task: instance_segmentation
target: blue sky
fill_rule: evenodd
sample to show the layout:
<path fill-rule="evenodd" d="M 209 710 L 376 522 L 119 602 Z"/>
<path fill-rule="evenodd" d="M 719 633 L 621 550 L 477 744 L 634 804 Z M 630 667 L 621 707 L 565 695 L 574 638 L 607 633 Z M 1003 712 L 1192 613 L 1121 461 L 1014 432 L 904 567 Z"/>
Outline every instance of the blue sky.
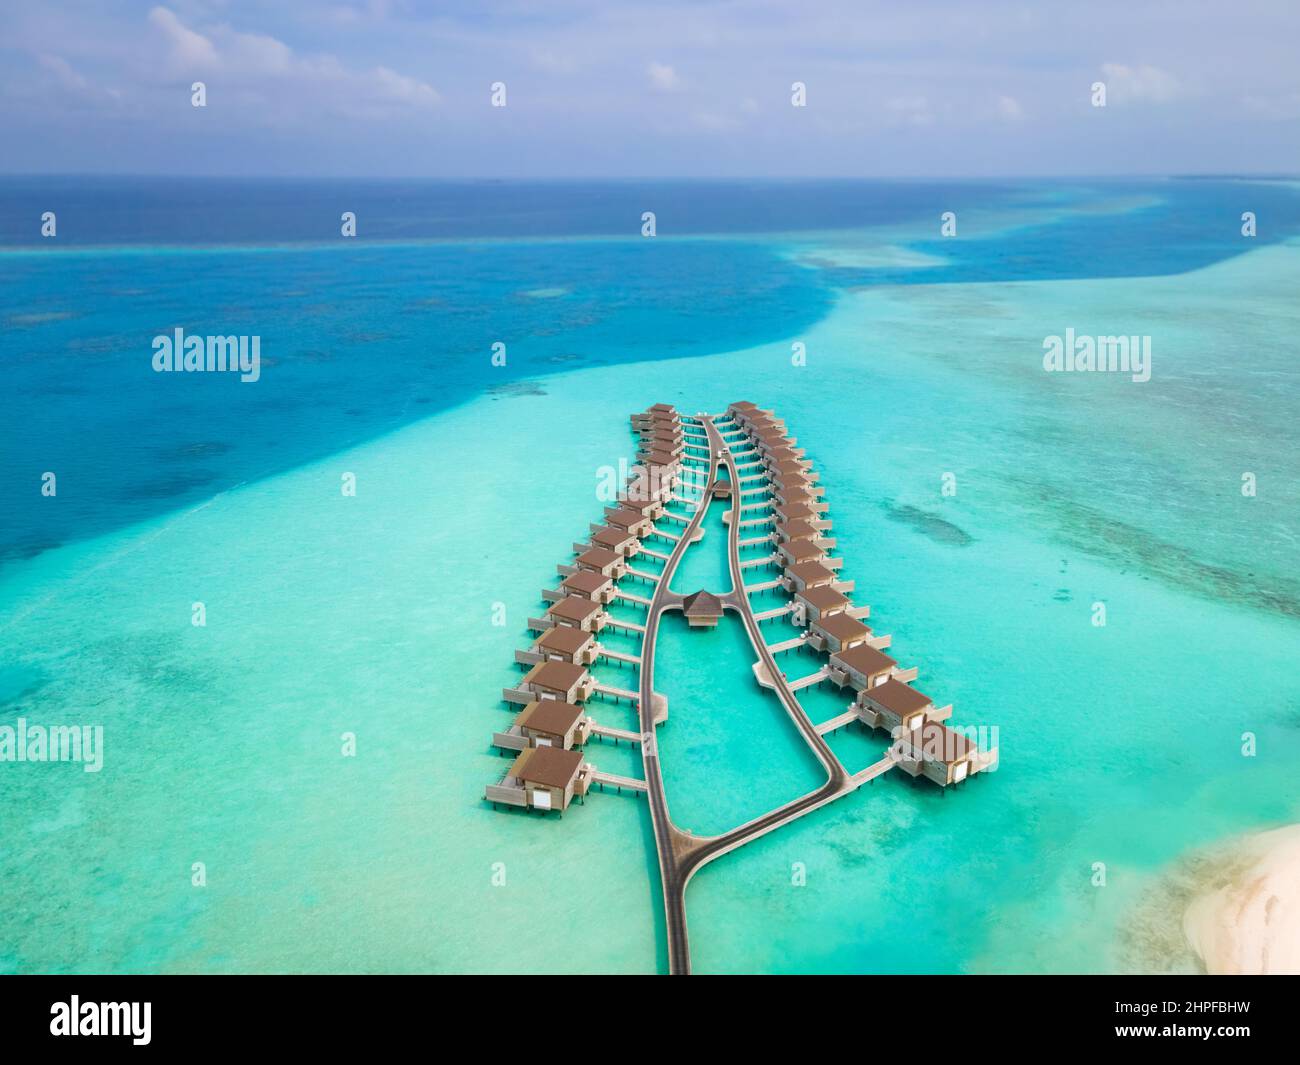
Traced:
<path fill-rule="evenodd" d="M 1290 0 L 1003 2 L 996 0 L 666 2 L 422 3 L 393 0 L 256 3 L 172 0 L 168 4 L 2 0 L 5 33 L 0 40 L 0 171 L 489 177 L 638 176 L 995 176 L 1000 174 L 1300 173 L 1300 5 Z M 206 83 L 208 107 L 191 107 L 190 84 Z M 1090 105 L 1093 82 L 1107 84 L 1107 108 Z M 807 85 L 807 107 L 791 107 L 791 84 Z M 490 106 L 490 85 L 507 86 L 507 107 Z"/>

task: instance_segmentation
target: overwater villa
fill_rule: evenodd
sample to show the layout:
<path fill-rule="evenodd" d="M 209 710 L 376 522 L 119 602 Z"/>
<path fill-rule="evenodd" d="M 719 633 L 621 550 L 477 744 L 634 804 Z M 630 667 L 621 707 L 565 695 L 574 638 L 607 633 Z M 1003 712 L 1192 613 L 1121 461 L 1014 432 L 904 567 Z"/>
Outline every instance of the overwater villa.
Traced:
<path fill-rule="evenodd" d="M 826 550 L 813 541 L 807 540 L 781 542 L 777 547 L 778 552 L 787 565 L 796 565 L 804 562 L 821 560 L 826 554 Z"/>
<path fill-rule="evenodd" d="M 589 735 L 590 721 L 581 705 L 554 699 L 545 699 L 528 704 L 516 719 L 516 724 L 529 746 L 552 746 L 567 749 L 585 744 Z"/>
<path fill-rule="evenodd" d="M 636 535 L 625 529 L 621 529 L 613 526 L 607 526 L 597 530 L 591 534 L 591 546 L 604 548 L 619 555 L 629 558 L 633 558 L 639 553 L 641 546 Z"/>
<path fill-rule="evenodd" d="M 639 433 L 656 432 L 672 432 L 681 428 L 682 422 L 680 416 L 675 412 L 657 411 L 659 412 L 645 412 L 632 416 L 632 424 Z"/>
<path fill-rule="evenodd" d="M 915 730 L 902 730 L 896 736 L 893 748 L 900 768 L 914 777 L 921 775 L 942 786 L 960 783 L 967 778 L 996 765 L 998 758 L 998 750 L 981 751 L 976 744 L 965 736 L 943 724 L 927 722 Z"/>
<path fill-rule="evenodd" d="M 900 677 L 905 671 L 900 668 L 896 660 L 861 640 L 857 645 L 830 655 L 828 678 L 841 687 L 850 686 L 860 694 L 894 677 Z M 914 669 L 908 679 L 915 676 Z"/>
<path fill-rule="evenodd" d="M 820 512 L 814 509 L 812 504 L 801 502 L 779 502 L 772 507 L 772 512 L 779 523 L 785 523 L 800 520 L 814 521 L 821 520 Z"/>
<path fill-rule="evenodd" d="M 652 449 L 641 453 L 638 460 L 644 465 L 649 467 L 675 471 L 682 460 L 678 456 L 666 451 Z"/>
<path fill-rule="evenodd" d="M 685 445 L 684 435 L 680 432 L 670 433 L 659 431 L 654 431 L 643 438 L 639 449 L 640 453 L 649 454 L 660 452 L 678 458 L 682 455 Z"/>
<path fill-rule="evenodd" d="M 761 453 L 760 460 L 768 469 L 775 469 L 788 464 L 796 468 L 807 470 L 811 469 L 813 464 L 811 459 L 803 457 L 802 449 L 794 448 L 784 444 L 776 447 L 764 447 L 761 443 L 759 449 Z"/>
<path fill-rule="evenodd" d="M 652 468 L 638 466 L 633 468 L 633 473 L 623 494 L 626 499 L 641 500 L 649 500 L 665 502 L 670 498 L 677 479 L 676 471 L 664 469 L 660 467 Z"/>
<path fill-rule="evenodd" d="M 607 617 L 600 604 L 578 595 L 572 595 L 551 604 L 546 611 L 546 616 L 554 625 L 570 627 L 588 632 L 598 632 L 604 627 Z"/>
<path fill-rule="evenodd" d="M 792 483 L 797 480 L 804 483 L 815 483 L 821 475 L 811 469 L 811 464 L 800 460 L 785 460 L 768 467 L 770 474 L 774 482 L 783 486 Z"/>
<path fill-rule="evenodd" d="M 584 701 L 592 694 L 593 679 L 585 666 L 566 661 L 549 660 L 535 665 L 522 678 L 518 689 L 539 699 L 557 699 L 572 703 Z"/>
<path fill-rule="evenodd" d="M 533 643 L 532 651 L 544 660 L 553 660 L 590 666 L 595 660 L 598 646 L 594 634 L 585 630 L 557 624 L 543 632 Z"/>
<path fill-rule="evenodd" d="M 794 592 L 794 603 L 802 606 L 804 617 L 807 622 L 817 621 L 835 614 L 846 613 L 853 607 L 848 597 L 827 584 L 819 586 L 807 588 Z"/>
<path fill-rule="evenodd" d="M 577 596 L 601 604 L 608 604 L 614 597 L 615 579 L 600 573 L 580 569 L 565 578 L 560 587 L 565 596 Z"/>
<path fill-rule="evenodd" d="M 586 795 L 590 785 L 590 771 L 584 772 L 584 761 L 581 752 L 550 746 L 538 746 L 526 749 L 517 758 L 499 784 L 487 787 L 486 798 L 492 802 L 529 807 L 541 810 L 566 810 L 575 796 Z"/>
<path fill-rule="evenodd" d="M 501 750 L 521 751 L 530 747 L 553 746 L 568 749 L 580 747 L 590 738 L 591 722 L 581 705 L 554 699 L 531 700 L 516 717 L 508 731 L 494 733 L 492 744 Z"/>
<path fill-rule="evenodd" d="M 592 547 L 576 556 L 575 565 L 577 569 L 601 574 L 617 580 L 623 576 L 627 567 L 627 557 L 603 547 Z"/>
<path fill-rule="evenodd" d="M 910 731 L 918 728 L 926 721 L 942 722 L 951 716 L 952 707 L 935 708 L 930 697 L 893 676 L 886 674 L 881 682 L 862 689 L 856 700 L 863 721 L 872 726 L 890 731 L 900 728 Z"/>
<path fill-rule="evenodd" d="M 797 518 L 792 520 L 780 522 L 773 529 L 772 538 L 777 544 L 807 540 L 823 548 L 833 546 L 833 542 L 829 541 L 823 534 L 825 530 L 814 524 L 806 518 Z"/>
<path fill-rule="evenodd" d="M 824 500 L 825 489 L 809 481 L 804 483 L 792 482 L 772 487 L 772 497 L 776 504 L 803 504 L 818 512 L 826 512 L 830 505 Z"/>
<path fill-rule="evenodd" d="M 662 500 L 629 496 L 625 493 L 624 497 L 620 499 L 617 507 L 607 507 L 604 514 L 608 517 L 622 510 L 631 510 L 653 521 L 658 518 L 664 513 L 665 508 Z"/>
<path fill-rule="evenodd" d="M 608 525 L 624 531 L 637 538 L 644 538 L 652 534 L 655 528 L 653 519 L 633 508 L 626 507 L 617 509 L 612 512 L 606 511 Z"/>
<path fill-rule="evenodd" d="M 815 649 L 838 653 L 868 642 L 872 637 L 872 630 L 843 611 L 822 616 L 810 622 L 808 644 Z"/>
<path fill-rule="evenodd" d="M 817 588 L 830 587 L 839 579 L 834 571 L 816 561 L 809 561 L 786 567 L 783 583 L 787 591 L 795 593 Z"/>

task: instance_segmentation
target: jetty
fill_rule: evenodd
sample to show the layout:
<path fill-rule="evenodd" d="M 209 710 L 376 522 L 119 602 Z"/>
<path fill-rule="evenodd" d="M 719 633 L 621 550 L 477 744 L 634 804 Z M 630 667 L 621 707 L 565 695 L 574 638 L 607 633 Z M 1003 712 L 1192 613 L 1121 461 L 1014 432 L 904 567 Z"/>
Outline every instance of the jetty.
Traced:
<path fill-rule="evenodd" d="M 873 631 L 869 605 L 854 603 L 855 581 L 844 579 L 824 485 L 811 457 L 775 412 L 741 400 L 719 414 L 685 414 L 662 402 L 630 416 L 637 439 L 636 464 L 618 496 L 573 547 L 575 559 L 558 565 L 559 585 L 541 591 L 545 612 L 527 623 L 537 635 L 529 649 L 514 652 L 525 674 L 501 694 L 517 715 L 511 727 L 493 735 L 494 746 L 516 757 L 499 782 L 487 786 L 484 798 L 499 806 L 561 812 L 596 788 L 647 797 L 665 908 L 669 972 L 690 973 L 685 894 L 691 877 L 708 862 L 854 791 L 895 769 L 945 789 L 997 767 L 998 748 L 983 749 L 966 734 L 946 724 L 953 711 L 912 686 L 920 671 L 893 658 L 891 636 Z M 788 718 L 826 774 L 821 786 L 724 834 L 703 837 L 677 827 L 669 813 L 655 732 L 668 718 L 667 699 L 655 690 L 655 652 L 662 616 L 678 610 L 691 628 L 714 628 L 728 610 L 740 617 L 752 649 L 754 683 L 777 696 Z M 730 591 L 673 592 L 671 582 L 687 551 L 697 549 L 711 499 L 723 504 Z M 881 731 L 891 739 L 877 761 L 853 772 L 846 768 L 826 739 L 847 727 Z M 586 759 L 591 743 L 637 743 L 644 771 L 641 779 L 604 773 Z M 813 687 L 838 689 L 849 699 L 842 713 L 814 722 L 797 694 Z M 625 701 L 636 712 L 637 732 L 594 720 L 592 706 Z M 636 669 L 635 686 L 594 671 Z M 791 652 L 802 665 L 788 676 L 775 657 Z M 768 642 L 762 631 L 768 623 L 797 634 Z"/>

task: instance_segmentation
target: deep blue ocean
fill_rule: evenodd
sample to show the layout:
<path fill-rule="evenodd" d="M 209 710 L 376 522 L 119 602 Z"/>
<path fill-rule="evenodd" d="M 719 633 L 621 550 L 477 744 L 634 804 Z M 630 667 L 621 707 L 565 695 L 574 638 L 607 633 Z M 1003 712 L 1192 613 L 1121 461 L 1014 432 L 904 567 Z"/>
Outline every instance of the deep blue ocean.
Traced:
<path fill-rule="evenodd" d="M 535 387 L 534 378 L 557 369 L 608 363 L 658 360 L 740 348 L 796 334 L 826 314 L 839 287 L 1170 274 L 1190 270 L 1300 232 L 1300 198 L 1284 186 L 1208 180 L 1073 182 L 380 182 L 64 178 L 0 178 L 0 359 L 7 381 L 0 437 L 0 562 L 107 531 L 354 444 L 486 391 L 506 395 Z M 812 271 L 775 251 L 759 234 L 883 228 L 935 234 L 904 245 L 943 260 L 931 268 L 835 265 Z M 226 376 L 154 374 L 151 341 L 180 327 L 190 334 L 261 336 L 263 375 L 254 386 Z M 947 210 L 1025 220 L 949 241 L 938 236 L 939 214 Z M 1130 210 L 1081 212 L 1064 209 L 1093 200 L 1135 204 Z M 1239 214 L 1256 211 L 1260 236 L 1243 241 Z M 38 491 L 46 470 L 58 476 L 57 507 Z M 357 214 L 357 239 L 338 234 L 343 210 Z M 38 235 L 44 211 L 57 213 L 57 237 Z M 645 210 L 658 216 L 655 240 L 639 235 Z M 506 369 L 490 364 L 496 342 L 506 344 Z"/>

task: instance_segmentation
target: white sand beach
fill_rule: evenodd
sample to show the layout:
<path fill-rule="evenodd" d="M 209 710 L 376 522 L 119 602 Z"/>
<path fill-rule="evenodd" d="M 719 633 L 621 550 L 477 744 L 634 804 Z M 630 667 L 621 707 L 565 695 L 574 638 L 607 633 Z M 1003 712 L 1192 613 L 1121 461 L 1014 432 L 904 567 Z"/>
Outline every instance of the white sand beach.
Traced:
<path fill-rule="evenodd" d="M 1227 885 L 1196 896 L 1184 914 L 1184 932 L 1210 974 L 1300 974 L 1300 824 L 1247 837 L 1235 853 L 1240 863 Z"/>

